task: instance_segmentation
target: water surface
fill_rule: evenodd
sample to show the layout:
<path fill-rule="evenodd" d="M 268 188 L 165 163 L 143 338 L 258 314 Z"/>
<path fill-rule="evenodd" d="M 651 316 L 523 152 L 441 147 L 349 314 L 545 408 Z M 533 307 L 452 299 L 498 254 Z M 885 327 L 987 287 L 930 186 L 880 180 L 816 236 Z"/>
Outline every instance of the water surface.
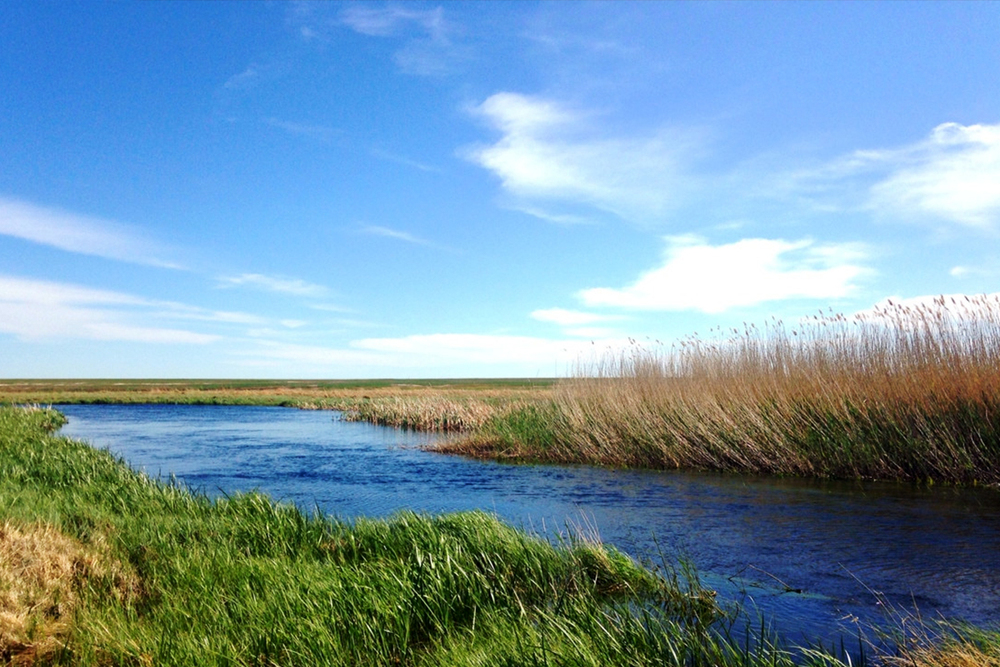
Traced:
<path fill-rule="evenodd" d="M 433 436 L 338 420 L 336 413 L 248 406 L 58 405 L 70 420 L 61 432 L 109 449 L 153 476 L 175 475 L 189 486 L 211 495 L 256 489 L 309 510 L 315 508 L 338 517 L 385 516 L 403 508 L 431 512 L 485 509 L 516 525 L 554 536 L 572 527 L 598 532 L 602 539 L 641 559 L 689 559 L 719 594 L 758 607 L 790 640 L 823 639 L 829 644 L 842 632 L 854 633 L 853 617 L 866 622 L 880 621 L 885 601 L 896 607 L 985 625 L 1000 622 L 1000 492 L 987 489 L 923 488 L 887 483 L 848 483 L 679 472 L 621 471 L 583 466 L 515 465 L 471 460 L 421 451 Z"/>

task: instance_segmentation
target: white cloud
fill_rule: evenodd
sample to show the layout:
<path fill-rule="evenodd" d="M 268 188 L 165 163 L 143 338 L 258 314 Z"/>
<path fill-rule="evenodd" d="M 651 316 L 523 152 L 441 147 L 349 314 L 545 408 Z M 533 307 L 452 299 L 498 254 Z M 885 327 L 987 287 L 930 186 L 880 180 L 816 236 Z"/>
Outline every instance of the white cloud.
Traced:
<path fill-rule="evenodd" d="M 500 367 L 512 364 L 536 364 L 546 368 L 556 363 L 574 363 L 584 356 L 589 356 L 595 348 L 594 344 L 588 341 L 546 339 L 533 337 L 501 335 L 462 334 L 442 334 L 414 335 L 400 338 L 369 338 L 351 342 L 352 349 L 384 353 L 393 365 L 420 366 L 438 363 L 456 363 L 483 364 Z M 620 344 L 620 341 L 600 341 L 605 345 Z"/>
<path fill-rule="evenodd" d="M 131 295 L 61 283 L 4 276 L 0 276 L 0 331 L 28 340 L 51 338 L 76 338 L 107 341 L 204 344 L 219 340 L 218 336 L 172 328 L 147 326 L 148 309 L 138 318 L 132 310 L 165 306 L 162 302 L 150 301 Z M 145 320 L 143 324 L 132 323 L 137 319 Z"/>
<path fill-rule="evenodd" d="M 308 297 L 320 297 L 326 295 L 328 291 L 325 287 L 298 279 L 265 275 L 256 273 L 246 273 L 236 276 L 225 276 L 216 278 L 220 287 L 228 287 L 249 286 L 272 292 Z"/>
<path fill-rule="evenodd" d="M 531 317 L 540 321 L 554 323 L 563 326 L 576 326 L 623 319 L 619 316 L 605 315 L 580 311 L 557 308 L 539 309 L 532 312 Z"/>
<path fill-rule="evenodd" d="M 72 252 L 140 264 L 176 269 L 184 268 L 177 264 L 158 257 L 163 251 L 156 244 L 142 238 L 134 232 L 119 224 L 105 220 L 76 214 L 53 208 L 43 207 L 15 199 L 0 197 L 0 234 L 11 236 Z"/>
<path fill-rule="evenodd" d="M 931 217 L 970 227 L 995 228 L 1000 220 L 1000 125 L 975 125 L 965 126 L 955 123 L 945 123 L 935 128 L 928 139 L 915 145 L 896 150 L 859 153 L 857 158 L 875 163 L 887 163 L 891 168 L 890 174 L 871 188 L 870 206 L 880 212 L 897 217 Z"/>
<path fill-rule="evenodd" d="M 994 265 L 975 266 L 961 265 L 957 265 L 950 269 L 949 275 L 956 278 L 980 277 L 984 277 L 988 278 L 1000 275 L 1000 266 Z"/>
<path fill-rule="evenodd" d="M 634 284 L 624 288 L 594 288 L 581 291 L 579 297 L 587 307 L 608 306 L 640 310 L 696 310 L 708 313 L 718 313 L 732 308 L 757 305 L 763 302 L 796 298 L 827 299 L 846 297 L 853 291 L 855 281 L 867 271 L 857 262 L 864 256 L 858 246 L 851 244 L 817 244 L 810 240 L 791 242 L 779 239 L 745 239 L 726 245 L 712 246 L 695 236 L 665 237 L 667 244 L 663 266 L 644 273 Z"/>
<path fill-rule="evenodd" d="M 933 129 L 927 138 L 912 144 L 882 149 L 856 151 L 817 167 L 782 173 L 782 169 L 773 163 L 757 163 L 743 169 L 745 182 L 757 183 L 753 190 L 760 195 L 808 202 L 813 209 L 821 212 L 866 211 L 883 218 L 905 222 L 933 222 L 994 231 L 1000 226 L 1000 124 L 995 125 L 944 123 Z"/>
<path fill-rule="evenodd" d="M 970 267 L 958 265 L 952 268 L 948 273 L 953 277 L 959 277 L 957 278 L 965 277 L 974 272 Z"/>
<path fill-rule="evenodd" d="M 301 373 L 313 375 L 333 375 L 360 377 L 402 377 L 480 375 L 496 374 L 533 376 L 558 374 L 597 359 L 611 349 L 623 349 L 628 343 L 620 339 L 584 340 L 559 340 L 520 336 L 442 333 L 394 338 L 370 338 L 353 341 L 346 347 L 332 347 L 288 343 L 271 340 L 254 341 L 256 345 L 235 354 L 252 358 L 257 363 L 278 362 L 282 368 L 298 369 Z"/>
<path fill-rule="evenodd" d="M 526 200 L 554 200 L 586 204 L 628 219 L 643 220 L 660 217 L 679 204 L 682 192 L 692 186 L 685 167 L 702 139 L 694 134 L 663 130 L 650 136 L 607 138 L 588 131 L 588 117 L 551 100 L 501 91 L 471 110 L 503 134 L 493 145 L 467 148 L 462 152 L 465 158 L 491 171 L 499 178 L 504 189 L 516 197 Z"/>

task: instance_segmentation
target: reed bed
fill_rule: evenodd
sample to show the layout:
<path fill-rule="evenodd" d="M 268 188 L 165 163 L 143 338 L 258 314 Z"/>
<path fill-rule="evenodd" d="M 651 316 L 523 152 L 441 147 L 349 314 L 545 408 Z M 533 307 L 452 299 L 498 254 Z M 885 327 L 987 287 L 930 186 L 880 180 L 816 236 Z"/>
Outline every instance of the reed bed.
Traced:
<path fill-rule="evenodd" d="M 666 350 L 638 345 L 611 355 L 556 387 L 554 398 L 496 418 L 467 440 L 443 445 L 450 451 L 483 456 L 652 468 L 683 468 L 857 479 L 882 479 L 1000 485 L 1000 299 L 995 296 L 944 298 L 916 305 L 890 303 L 854 317 L 820 314 L 791 328 L 774 319 L 764 326 L 713 332 L 711 339 L 691 337 Z"/>
<path fill-rule="evenodd" d="M 347 421 L 366 421 L 374 424 L 415 430 L 451 433 L 467 433 L 479 431 L 492 422 L 535 405 L 546 397 L 539 390 L 528 392 L 506 392 L 488 394 L 464 395 L 430 394 L 405 397 L 391 396 L 354 401 L 343 407 L 343 419 Z"/>

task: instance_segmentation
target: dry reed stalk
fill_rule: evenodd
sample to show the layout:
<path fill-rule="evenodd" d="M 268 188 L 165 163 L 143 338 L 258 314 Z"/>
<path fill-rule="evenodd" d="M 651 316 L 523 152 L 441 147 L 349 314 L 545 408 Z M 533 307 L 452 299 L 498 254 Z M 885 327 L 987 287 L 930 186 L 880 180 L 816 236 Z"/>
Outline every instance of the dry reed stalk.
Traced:
<path fill-rule="evenodd" d="M 519 402 L 509 394 L 491 401 L 467 397 L 455 398 L 444 395 L 418 395 L 409 397 L 394 397 L 372 398 L 353 404 L 345 410 L 343 419 L 350 421 L 365 421 L 377 424 L 424 431 L 447 432 L 469 432 L 480 428 L 500 412 Z"/>
<path fill-rule="evenodd" d="M 568 427 L 556 457 L 618 465 L 657 467 L 692 467 L 810 475 L 1000 482 L 1000 300 L 996 296 L 960 299 L 941 299 L 915 306 L 892 303 L 850 319 L 840 315 L 818 316 L 790 331 L 778 320 L 760 328 L 750 325 L 715 340 L 688 338 L 666 352 L 635 346 L 558 386 L 556 401 Z"/>

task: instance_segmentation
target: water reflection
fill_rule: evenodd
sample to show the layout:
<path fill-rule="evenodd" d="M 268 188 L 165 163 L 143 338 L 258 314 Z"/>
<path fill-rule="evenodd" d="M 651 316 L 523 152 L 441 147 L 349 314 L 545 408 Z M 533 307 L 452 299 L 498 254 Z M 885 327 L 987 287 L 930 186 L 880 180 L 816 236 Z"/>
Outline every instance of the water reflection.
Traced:
<path fill-rule="evenodd" d="M 417 448 L 432 436 L 338 421 L 328 412 L 305 412 L 280 408 L 214 406 L 59 406 L 71 420 L 62 432 L 108 448 L 153 475 L 174 474 L 190 486 L 210 494 L 258 489 L 278 498 L 345 518 L 386 515 L 403 508 L 434 512 L 486 508 L 515 524 L 554 535 L 572 525 L 598 531 L 602 539 L 642 559 L 687 557 L 722 595 L 756 605 L 793 639 L 835 637 L 847 616 L 876 621 L 880 613 L 876 592 L 894 605 L 980 624 L 1000 621 L 1000 492 L 984 489 L 917 489 L 903 484 L 826 482 L 675 472 L 621 471 L 580 466 L 506 465 L 427 453 Z"/>

